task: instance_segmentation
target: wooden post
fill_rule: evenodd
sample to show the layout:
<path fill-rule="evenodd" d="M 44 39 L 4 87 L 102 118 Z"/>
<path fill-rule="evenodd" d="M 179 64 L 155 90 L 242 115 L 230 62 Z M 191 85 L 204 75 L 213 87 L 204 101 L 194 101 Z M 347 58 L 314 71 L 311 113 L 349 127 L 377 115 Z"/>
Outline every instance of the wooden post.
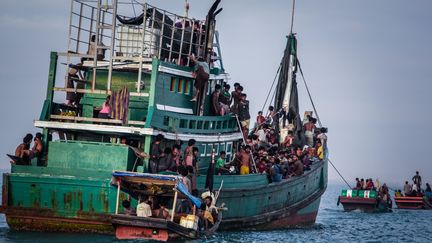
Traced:
<path fill-rule="evenodd" d="M 115 214 L 118 214 L 120 194 L 120 179 L 117 179 L 117 194 L 116 203 L 116 207 Z"/>
<path fill-rule="evenodd" d="M 174 220 L 176 205 L 178 195 L 178 191 L 176 189 L 175 192 L 173 206 L 171 217 L 171 221 L 172 221 Z"/>

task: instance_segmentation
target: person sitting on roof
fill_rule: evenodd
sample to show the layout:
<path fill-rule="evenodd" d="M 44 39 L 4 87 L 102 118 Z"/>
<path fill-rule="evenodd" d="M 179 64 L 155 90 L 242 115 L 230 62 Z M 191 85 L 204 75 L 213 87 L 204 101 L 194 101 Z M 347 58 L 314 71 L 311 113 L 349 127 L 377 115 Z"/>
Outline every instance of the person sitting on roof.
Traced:
<path fill-rule="evenodd" d="M 42 138 L 43 137 L 41 133 L 39 132 L 35 134 L 34 143 L 33 147 L 31 151 L 31 158 L 37 158 L 37 164 L 38 166 L 42 166 L 43 145 Z"/>
<path fill-rule="evenodd" d="M 99 111 L 98 118 L 105 119 L 109 119 L 110 117 L 110 103 L 111 97 L 109 94 L 106 98 L 106 99 L 102 104 L 102 109 Z"/>
<path fill-rule="evenodd" d="M 135 216 L 136 214 L 136 210 L 131 207 L 130 202 L 130 201 L 126 199 L 122 201 L 122 205 L 124 210 L 123 211 L 124 214 L 127 215 Z M 150 212 L 151 214 L 151 209 Z"/>
<path fill-rule="evenodd" d="M 104 45 L 101 40 L 98 41 L 98 45 L 104 48 L 97 48 L 96 39 L 96 35 L 92 35 L 90 41 L 88 50 L 87 55 L 91 55 L 92 57 L 97 51 L 97 60 L 100 61 L 104 59 L 105 57 L 105 50 Z M 93 60 L 93 56 L 92 58 L 89 58 L 89 60 Z"/>
<path fill-rule="evenodd" d="M 150 217 L 152 216 L 152 212 L 150 204 L 149 197 L 146 195 L 142 195 L 140 198 L 140 202 L 137 206 L 137 208 L 136 213 L 138 217 Z"/>
<path fill-rule="evenodd" d="M 166 220 L 170 218 L 170 214 L 167 208 L 166 207 L 166 202 L 165 204 L 164 200 L 160 200 L 159 204 L 159 208 L 158 208 L 153 211 L 153 215 L 155 218 L 166 219 Z"/>
<path fill-rule="evenodd" d="M 18 165 L 30 165 L 30 159 L 31 161 L 30 155 L 31 157 L 31 152 L 30 147 L 33 136 L 32 134 L 28 134 L 23 138 L 23 142 L 19 145 L 17 147 L 15 151 L 15 157 L 17 157 L 21 159 L 20 161 L 11 161 L 11 163 L 15 163 Z"/>

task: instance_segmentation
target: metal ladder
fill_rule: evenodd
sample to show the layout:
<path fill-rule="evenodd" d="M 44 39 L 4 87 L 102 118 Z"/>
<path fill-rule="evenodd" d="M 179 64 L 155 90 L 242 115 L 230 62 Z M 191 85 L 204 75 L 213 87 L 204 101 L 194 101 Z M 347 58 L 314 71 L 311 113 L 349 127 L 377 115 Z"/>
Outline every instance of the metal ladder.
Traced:
<path fill-rule="evenodd" d="M 214 58 L 211 59 L 214 61 L 218 61 L 220 62 L 220 66 L 223 73 L 225 71 L 224 68 L 222 58 L 221 50 L 219 40 L 219 33 L 216 29 L 215 34 L 215 43 L 213 44 L 213 48 L 216 48 L 217 54 L 218 56 Z"/>
<path fill-rule="evenodd" d="M 112 78 L 112 72 L 114 57 L 115 40 L 116 26 L 117 0 L 97 0 L 96 29 L 96 35 L 94 52 L 93 61 L 93 68 L 92 91 L 96 90 L 95 89 L 96 79 L 96 75 L 97 69 L 101 69 L 106 67 L 98 67 L 98 62 L 97 58 L 98 56 L 99 50 L 108 51 L 109 59 L 108 73 L 107 84 L 107 92 L 111 90 Z M 104 30 L 111 30 L 111 34 L 110 41 L 109 45 L 104 45 L 102 41 L 103 38 Z M 112 11 L 112 16 L 105 21 L 105 16 L 110 8 Z"/>

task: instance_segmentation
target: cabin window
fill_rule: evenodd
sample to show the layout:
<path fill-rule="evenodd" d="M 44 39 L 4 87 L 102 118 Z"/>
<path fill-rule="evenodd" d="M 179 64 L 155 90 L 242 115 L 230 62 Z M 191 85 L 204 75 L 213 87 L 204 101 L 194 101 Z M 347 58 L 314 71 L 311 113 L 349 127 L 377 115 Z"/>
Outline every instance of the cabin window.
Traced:
<path fill-rule="evenodd" d="M 173 92 L 175 91 L 175 87 L 176 79 L 177 78 L 173 77 L 171 79 L 170 87 L 170 91 Z"/>
<path fill-rule="evenodd" d="M 184 94 L 190 94 L 190 90 L 191 82 L 190 80 L 185 80 Z"/>
<path fill-rule="evenodd" d="M 203 157 L 207 156 L 206 155 L 206 144 L 202 144 L 201 147 L 202 148 L 198 151 L 202 151 L 201 152 L 200 156 Z"/>
<path fill-rule="evenodd" d="M 226 153 L 225 147 L 225 143 L 220 143 L 219 146 L 219 153 L 221 151 L 225 151 Z"/>
<path fill-rule="evenodd" d="M 207 152 L 206 150 L 207 154 L 205 155 L 210 156 L 211 156 L 212 152 L 214 147 L 213 144 L 208 144 L 207 147 Z"/>
<path fill-rule="evenodd" d="M 163 125 L 165 126 L 169 126 L 169 120 L 170 120 L 169 116 L 164 116 L 163 119 Z"/>
<path fill-rule="evenodd" d="M 226 151 L 225 149 L 227 161 L 230 161 L 231 159 L 232 151 L 232 147 L 233 143 L 231 142 L 227 142 L 226 145 Z"/>
<path fill-rule="evenodd" d="M 183 92 L 183 88 L 184 80 L 183 79 L 179 79 L 178 82 L 177 87 L 177 91 L 178 93 L 182 93 Z"/>

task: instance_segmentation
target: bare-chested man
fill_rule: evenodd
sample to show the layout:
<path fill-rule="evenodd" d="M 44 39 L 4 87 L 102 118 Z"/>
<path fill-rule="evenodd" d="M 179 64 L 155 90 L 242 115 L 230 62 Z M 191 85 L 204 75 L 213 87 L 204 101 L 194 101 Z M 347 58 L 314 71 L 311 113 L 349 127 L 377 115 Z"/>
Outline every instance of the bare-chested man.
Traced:
<path fill-rule="evenodd" d="M 31 153 L 30 149 L 30 145 L 33 138 L 33 135 L 31 134 L 27 134 L 23 139 L 23 143 L 22 143 L 19 145 L 17 147 L 15 151 L 15 156 L 20 158 L 23 160 L 19 162 L 17 161 L 11 161 L 11 163 L 16 163 L 22 165 L 29 165 L 30 163 L 30 157 Z"/>
<path fill-rule="evenodd" d="M 242 151 L 241 156 L 241 161 L 240 174 L 242 175 L 246 175 L 250 173 L 250 159 L 251 161 L 250 154 L 250 146 L 248 145 L 246 145 L 244 150 Z"/>

